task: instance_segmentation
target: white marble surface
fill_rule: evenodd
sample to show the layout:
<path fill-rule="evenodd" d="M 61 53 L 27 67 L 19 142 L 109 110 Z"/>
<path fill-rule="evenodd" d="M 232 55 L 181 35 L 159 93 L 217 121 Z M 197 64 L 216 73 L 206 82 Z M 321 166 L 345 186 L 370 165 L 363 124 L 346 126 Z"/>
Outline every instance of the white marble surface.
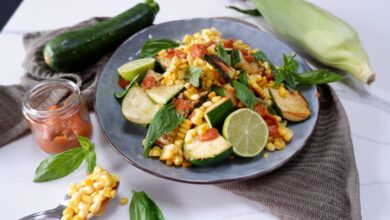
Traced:
<path fill-rule="evenodd" d="M 390 50 L 389 1 L 383 0 L 362 1 L 350 0 L 338 1 L 310 0 L 342 18 L 355 27 L 359 34 L 377 74 L 377 81 L 369 87 L 358 85 L 359 92 L 354 91 L 344 83 L 333 84 L 347 112 L 350 121 L 357 165 L 359 171 L 362 212 L 363 219 L 390 219 L 390 159 L 390 88 L 390 74 L 388 70 L 388 58 L 387 54 Z M 146 191 L 163 209 L 167 219 L 277 219 L 258 204 L 212 186 L 194 185 L 177 183 L 157 178 L 141 171 L 124 162 L 112 149 L 100 133 L 94 114 L 91 113 L 95 130 L 93 140 L 96 144 L 98 163 L 121 176 L 121 188 L 118 195 L 129 197 L 132 189 Z M 24 54 L 22 42 L 22 34 L 29 31 L 50 29 L 72 24 L 92 16 L 112 16 L 139 2 L 124 0 L 111 1 L 95 0 L 24 0 L 0 35 L 0 57 L 2 69 L 0 84 L 16 84 L 24 72 L 21 66 Z M 41 160 L 47 156 L 35 144 L 31 135 L 27 135 L 0 149 L 0 195 L 1 219 L 15 219 L 34 212 L 54 207 L 63 197 L 69 184 L 80 180 L 86 175 L 83 168 L 60 180 L 38 184 L 32 182 L 35 169 Z M 158 0 L 161 8 L 155 23 L 184 18 L 199 17 L 234 16 L 251 22 L 258 23 L 255 19 L 244 16 L 223 7 L 229 4 L 239 4 L 241 0 L 200 0 L 196 1 L 184 0 Z M 128 206 L 119 206 L 115 200 L 106 214 L 98 219 L 128 219 Z"/>

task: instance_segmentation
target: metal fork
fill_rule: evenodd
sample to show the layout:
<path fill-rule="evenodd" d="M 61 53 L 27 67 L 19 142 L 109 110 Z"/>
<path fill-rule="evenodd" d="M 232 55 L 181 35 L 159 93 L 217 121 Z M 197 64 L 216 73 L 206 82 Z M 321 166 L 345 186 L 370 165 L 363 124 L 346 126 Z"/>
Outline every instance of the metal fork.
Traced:
<path fill-rule="evenodd" d="M 20 220 L 39 220 L 51 218 L 56 218 L 61 219 L 63 211 L 67 207 L 66 204 L 67 200 L 68 200 L 71 198 L 67 195 L 66 194 L 64 201 L 61 202 L 56 208 L 48 210 L 35 213 L 24 217 L 19 219 Z"/>

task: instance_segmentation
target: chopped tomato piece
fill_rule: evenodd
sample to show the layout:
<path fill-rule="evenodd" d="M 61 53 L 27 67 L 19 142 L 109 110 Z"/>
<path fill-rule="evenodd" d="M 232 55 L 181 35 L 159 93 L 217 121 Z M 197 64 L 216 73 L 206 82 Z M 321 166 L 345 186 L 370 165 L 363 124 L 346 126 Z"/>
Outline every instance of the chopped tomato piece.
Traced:
<path fill-rule="evenodd" d="M 187 54 L 179 50 L 175 50 L 175 55 L 182 59 L 185 58 L 186 58 L 187 55 L 185 55 Z"/>
<path fill-rule="evenodd" d="M 210 128 L 212 129 L 208 129 L 204 134 L 200 135 L 199 136 L 199 141 L 210 141 L 215 139 L 219 137 L 219 134 L 217 129 L 215 128 Z"/>
<path fill-rule="evenodd" d="M 187 115 L 192 109 L 194 105 L 191 101 L 183 98 L 178 98 L 174 100 L 174 104 L 176 108 L 176 110 L 179 114 L 183 115 Z"/>
<path fill-rule="evenodd" d="M 167 56 L 165 56 L 169 59 L 171 59 L 175 56 L 176 56 L 182 59 L 186 58 L 186 53 L 183 52 L 179 50 L 175 50 L 171 48 L 170 48 L 168 49 L 167 50 Z"/>
<path fill-rule="evenodd" d="M 195 44 L 191 46 L 189 50 L 192 57 L 196 57 L 200 58 L 204 57 L 202 56 L 207 53 L 207 47 L 203 45 L 199 44 Z"/>
<path fill-rule="evenodd" d="M 152 75 L 148 74 L 148 76 L 147 74 L 143 80 L 141 85 L 143 89 L 147 89 L 159 86 L 159 83 Z"/>
<path fill-rule="evenodd" d="M 246 50 L 240 50 L 245 60 L 250 63 L 251 62 L 255 59 L 254 58 L 252 54 Z"/>
<path fill-rule="evenodd" d="M 172 59 L 175 54 L 174 50 L 171 48 L 169 48 L 165 51 L 167 52 L 167 56 L 165 56 L 169 59 Z"/>
<path fill-rule="evenodd" d="M 224 43 L 224 47 L 227 48 L 233 48 L 233 39 L 232 38 L 228 38 Z"/>
<path fill-rule="evenodd" d="M 118 85 L 123 89 L 125 89 L 130 82 L 126 80 L 121 77 L 119 77 L 118 81 Z"/>
<path fill-rule="evenodd" d="M 278 129 L 279 125 L 277 119 L 271 114 L 268 111 L 264 106 L 258 103 L 258 104 L 255 105 L 253 110 L 262 116 L 268 127 L 269 131 L 269 136 L 274 136 L 274 137 L 278 135 Z"/>

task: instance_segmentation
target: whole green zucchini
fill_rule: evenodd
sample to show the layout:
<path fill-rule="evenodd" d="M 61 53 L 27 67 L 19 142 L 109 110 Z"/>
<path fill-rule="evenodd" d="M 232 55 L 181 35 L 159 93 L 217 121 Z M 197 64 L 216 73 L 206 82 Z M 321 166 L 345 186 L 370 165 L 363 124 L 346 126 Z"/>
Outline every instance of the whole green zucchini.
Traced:
<path fill-rule="evenodd" d="M 152 0 L 148 0 L 144 3 L 138 4 L 126 11 L 114 17 L 75 31 L 63 33 L 50 40 L 45 46 L 43 52 L 44 60 L 51 69 L 57 71 L 76 71 L 81 70 L 96 61 L 105 54 L 114 49 L 130 36 L 142 29 L 149 26 L 153 23 L 155 16 L 159 10 L 159 5 Z"/>

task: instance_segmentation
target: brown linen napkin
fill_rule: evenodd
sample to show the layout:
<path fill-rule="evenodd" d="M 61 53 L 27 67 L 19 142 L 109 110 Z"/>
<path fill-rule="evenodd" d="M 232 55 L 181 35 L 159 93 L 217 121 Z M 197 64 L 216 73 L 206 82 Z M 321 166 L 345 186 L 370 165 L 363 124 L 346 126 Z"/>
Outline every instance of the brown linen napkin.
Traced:
<path fill-rule="evenodd" d="M 81 89 L 89 109 L 93 110 L 95 98 L 95 88 L 100 71 L 108 60 L 111 54 L 107 54 L 94 64 L 80 72 L 74 73 L 56 73 L 48 68 L 43 59 L 42 49 L 48 40 L 57 35 L 70 30 L 75 30 L 80 28 L 97 22 L 106 18 L 92 18 L 71 27 L 62 28 L 57 30 L 31 33 L 24 35 L 23 40 L 24 47 L 26 51 L 26 55 L 22 65 L 26 71 L 26 73 L 21 79 L 21 85 L 0 86 L 0 147 L 3 146 L 28 131 L 28 125 L 23 116 L 22 111 L 22 103 L 24 96 L 24 94 L 30 87 L 39 82 L 47 79 L 62 78 L 71 80 L 77 84 Z"/>
<path fill-rule="evenodd" d="M 241 182 L 219 184 L 218 187 L 231 191 L 236 194 L 258 202 L 267 207 L 270 211 L 284 219 L 361 219 L 359 192 L 359 180 L 354 155 L 347 115 L 333 90 L 328 85 L 318 86 L 320 94 L 320 107 L 317 124 L 311 137 L 300 153 L 290 161 L 273 173 Z"/>
<path fill-rule="evenodd" d="M 296 157 L 273 173 L 246 181 L 217 185 L 220 187 L 247 198 L 256 201 L 269 208 L 269 210 L 284 219 L 361 219 L 359 195 L 359 181 L 355 161 L 347 116 L 340 102 L 332 89 L 328 86 L 318 86 L 320 94 L 320 108 L 317 125 L 313 134 L 308 143 Z M 95 92 L 96 80 L 102 68 L 110 56 L 110 53 L 81 73 L 52 73 L 44 63 L 41 50 L 44 44 L 52 37 L 65 31 L 81 27 L 99 20 L 99 18 L 94 18 L 72 27 L 48 32 L 40 32 L 24 35 L 24 42 L 27 55 L 23 64 L 27 72 L 22 79 L 22 85 L 10 86 L 0 86 L 0 146 L 4 145 L 24 133 L 28 128 L 21 111 L 21 103 L 26 89 L 40 81 L 52 78 L 64 78 L 71 79 L 79 85 L 86 97 L 89 108 L 92 109 L 95 98 Z"/>

